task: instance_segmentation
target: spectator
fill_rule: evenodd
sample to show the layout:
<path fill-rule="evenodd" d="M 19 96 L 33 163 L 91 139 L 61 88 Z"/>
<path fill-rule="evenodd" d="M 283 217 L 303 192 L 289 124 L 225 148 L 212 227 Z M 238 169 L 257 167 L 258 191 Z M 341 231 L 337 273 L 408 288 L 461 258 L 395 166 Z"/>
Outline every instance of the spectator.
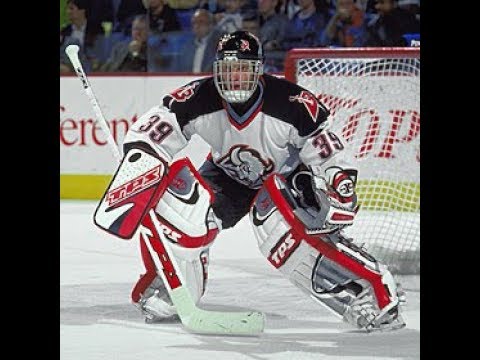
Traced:
<path fill-rule="evenodd" d="M 336 9 L 336 1 L 334 0 L 314 0 L 315 5 L 317 13 L 318 12 L 327 14 L 335 9 Z"/>
<path fill-rule="evenodd" d="M 414 14 L 417 20 L 420 21 L 420 0 L 398 0 L 398 7 Z"/>
<path fill-rule="evenodd" d="M 116 17 L 115 21 L 114 32 L 121 32 L 125 35 L 129 35 L 131 32 L 131 28 L 133 20 L 137 15 L 146 14 L 146 6 L 143 5 L 142 0 L 120 0 L 116 13 Z"/>
<path fill-rule="evenodd" d="M 356 6 L 354 0 L 336 0 L 336 11 L 330 19 L 322 35 L 321 45 L 324 46 L 347 47 L 357 47 L 362 46 L 364 40 L 363 38 L 365 29 L 364 26 L 364 12 L 357 7 Z"/>
<path fill-rule="evenodd" d="M 396 0 L 376 0 L 375 7 L 379 16 L 375 18 L 367 25 L 366 35 L 366 39 L 363 46 L 375 46 L 379 47 L 390 46 L 403 46 L 407 45 L 403 35 L 406 34 L 419 33 L 420 29 L 420 24 L 413 14 L 404 9 L 398 8 Z"/>
<path fill-rule="evenodd" d="M 267 50 L 264 49 L 265 53 L 264 71 L 271 73 L 283 71 L 284 65 L 285 55 L 285 51 L 276 51 L 271 49 Z M 249 11 L 243 13 L 242 29 L 241 30 L 250 32 L 251 34 L 255 36 L 261 41 L 260 34 L 261 34 L 260 23 L 260 18 L 257 11 Z M 288 18 L 286 21 L 288 22 Z"/>
<path fill-rule="evenodd" d="M 73 68 L 70 61 L 65 53 L 65 49 L 68 45 L 75 44 L 80 47 L 79 56 L 87 72 L 96 69 L 99 64 L 98 56 L 96 52 L 103 42 L 103 29 L 99 24 L 95 24 L 88 21 L 88 15 L 87 10 L 88 4 L 88 0 L 67 0 L 66 5 L 66 12 L 69 23 L 60 30 L 60 72 L 63 73 L 73 72 Z"/>
<path fill-rule="evenodd" d="M 282 44 L 283 49 L 286 50 L 297 47 L 302 48 L 314 47 L 319 45 L 320 41 L 320 35 L 326 27 L 328 15 L 325 8 L 322 12 L 318 11 L 314 0 L 298 0 L 300 8 L 289 22 L 287 29 L 286 36 Z"/>
<path fill-rule="evenodd" d="M 131 40 L 128 42 L 123 41 L 118 43 L 113 47 L 112 52 L 108 60 L 100 69 L 100 71 L 111 72 L 119 71 L 126 72 L 147 72 L 147 44 L 146 44 L 148 35 L 146 15 L 137 15 L 132 22 L 131 33 Z"/>
<path fill-rule="evenodd" d="M 241 8 L 241 12 L 244 13 L 249 13 L 253 11 L 257 12 L 258 10 L 258 0 L 243 0 L 243 2 Z"/>
<path fill-rule="evenodd" d="M 284 40 L 288 24 L 288 17 L 284 14 L 279 14 L 275 10 L 280 0 L 258 0 L 258 10 L 260 17 L 260 39 L 264 47 L 265 51 L 275 50 L 280 48 L 280 45 Z"/>
<path fill-rule="evenodd" d="M 62 28 L 68 24 L 68 22 L 66 12 L 66 0 L 60 0 L 60 28 Z"/>
<path fill-rule="evenodd" d="M 199 0 L 166 0 L 166 1 L 171 8 L 177 10 L 189 9 L 193 9 L 197 7 L 199 4 Z"/>
<path fill-rule="evenodd" d="M 357 0 L 357 7 L 358 5 L 360 9 L 364 11 L 365 15 L 366 14 L 372 15 L 377 13 L 375 6 L 375 4 L 376 0 Z"/>
<path fill-rule="evenodd" d="M 222 34 L 215 26 L 215 21 L 213 15 L 208 11 L 204 9 L 197 9 L 194 13 L 191 19 L 192 27 L 192 31 L 194 36 L 191 41 L 188 41 L 181 51 L 179 62 L 179 67 L 178 71 L 193 72 L 193 73 L 212 72 L 216 53 L 216 47 L 219 39 Z"/>
<path fill-rule="evenodd" d="M 355 5 L 361 10 L 365 13 L 366 12 L 369 0 L 355 0 Z M 335 7 L 336 9 L 336 6 Z"/>
<path fill-rule="evenodd" d="M 175 12 L 166 2 L 166 0 L 142 0 L 145 7 L 147 8 L 149 21 L 149 30 L 152 35 L 159 34 L 164 32 L 177 31 L 181 30 L 181 26 L 177 16 Z"/>
<path fill-rule="evenodd" d="M 276 7 L 276 13 L 281 14 L 283 14 L 287 16 L 289 20 L 291 20 L 296 12 L 301 9 L 300 8 L 296 0 L 279 0 Z"/>
<path fill-rule="evenodd" d="M 96 26 L 101 25 L 106 22 L 113 23 L 114 19 L 114 13 L 113 4 L 112 0 L 89 0 L 87 9 L 88 17 L 89 22 L 96 25 Z"/>
<path fill-rule="evenodd" d="M 224 3 L 225 11 L 214 14 L 214 16 L 216 23 L 217 30 L 223 33 L 228 33 L 236 31 L 241 29 L 242 25 L 242 18 L 241 9 L 244 3 L 244 0 L 225 0 Z"/>
<path fill-rule="evenodd" d="M 258 38 L 260 38 L 260 20 L 258 14 L 258 12 L 250 10 L 246 12 L 242 13 L 242 23 L 241 30 L 250 32 L 250 33 L 254 35 Z"/>
<path fill-rule="evenodd" d="M 222 0 L 199 0 L 198 7 L 199 8 L 207 10 L 211 13 L 214 14 L 226 11 L 223 5 L 224 1 Z"/>

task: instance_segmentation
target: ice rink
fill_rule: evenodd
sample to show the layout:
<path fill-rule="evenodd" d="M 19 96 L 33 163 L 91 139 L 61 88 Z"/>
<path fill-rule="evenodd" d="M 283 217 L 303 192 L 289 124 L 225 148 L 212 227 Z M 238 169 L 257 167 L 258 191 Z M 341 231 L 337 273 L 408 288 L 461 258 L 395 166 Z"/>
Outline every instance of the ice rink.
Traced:
<path fill-rule="evenodd" d="M 262 257 L 246 218 L 234 228 L 223 232 L 218 236 L 210 252 L 209 285 L 200 306 L 207 309 L 220 309 L 241 310 L 247 308 L 263 311 L 267 316 L 265 333 L 257 337 L 214 336 L 198 335 L 185 331 L 179 322 L 160 324 L 145 324 L 142 316 L 130 302 L 130 291 L 143 270 L 137 240 L 124 241 L 111 236 L 94 226 L 92 219 L 96 201 L 65 201 L 61 202 L 60 282 L 60 355 L 62 360 L 185 360 L 257 360 L 270 359 L 281 360 L 340 359 L 359 360 L 382 359 L 420 359 L 420 305 L 419 276 L 400 277 L 407 294 L 407 302 L 403 316 L 407 324 L 406 328 L 393 332 L 365 334 L 347 325 L 298 290 Z"/>

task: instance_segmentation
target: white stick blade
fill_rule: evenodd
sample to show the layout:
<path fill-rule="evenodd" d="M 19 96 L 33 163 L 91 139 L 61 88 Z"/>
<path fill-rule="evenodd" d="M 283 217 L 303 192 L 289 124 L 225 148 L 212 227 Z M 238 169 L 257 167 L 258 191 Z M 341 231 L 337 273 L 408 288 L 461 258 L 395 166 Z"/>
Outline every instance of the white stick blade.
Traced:
<path fill-rule="evenodd" d="M 263 332 L 265 325 L 265 317 L 263 313 L 255 311 L 241 312 L 229 312 L 209 311 L 198 308 L 194 303 L 187 289 L 182 287 L 173 290 L 170 294 L 172 301 L 176 307 L 177 312 L 182 322 L 186 328 L 195 333 L 206 334 L 241 335 L 257 335 Z"/>

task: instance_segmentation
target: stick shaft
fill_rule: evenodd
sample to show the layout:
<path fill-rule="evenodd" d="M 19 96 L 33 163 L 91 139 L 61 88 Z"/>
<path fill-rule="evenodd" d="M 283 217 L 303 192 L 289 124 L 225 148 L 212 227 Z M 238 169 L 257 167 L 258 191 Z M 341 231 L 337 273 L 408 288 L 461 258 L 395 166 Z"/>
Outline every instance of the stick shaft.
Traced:
<path fill-rule="evenodd" d="M 121 162 L 122 156 L 115 140 L 112 135 L 107 122 L 103 114 L 97 99 L 95 95 L 81 63 L 78 56 L 78 46 L 75 45 L 67 47 L 66 52 L 69 58 L 73 65 L 75 71 L 77 75 L 82 82 L 84 91 L 89 99 L 97 120 L 107 138 L 107 142 L 109 145 L 117 161 L 117 162 Z"/>

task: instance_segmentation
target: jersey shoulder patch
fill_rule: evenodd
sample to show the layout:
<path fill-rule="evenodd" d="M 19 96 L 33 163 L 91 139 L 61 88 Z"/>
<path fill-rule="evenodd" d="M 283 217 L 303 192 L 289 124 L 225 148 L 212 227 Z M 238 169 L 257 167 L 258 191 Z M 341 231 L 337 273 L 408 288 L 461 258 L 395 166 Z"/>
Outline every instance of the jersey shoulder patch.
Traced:
<path fill-rule="evenodd" d="M 195 80 L 171 92 L 163 98 L 163 105 L 168 108 L 171 112 L 175 113 L 178 121 L 181 127 L 185 125 L 191 120 L 199 116 L 214 112 L 222 109 L 222 103 L 217 91 L 212 77 Z"/>
<path fill-rule="evenodd" d="M 327 119 L 330 112 L 324 104 L 316 98 L 314 94 L 306 89 L 284 79 L 277 78 L 270 75 L 264 75 L 265 84 L 265 88 L 263 111 L 268 115 L 291 124 L 298 130 L 300 136 L 306 136 L 311 134 L 317 130 Z"/>

